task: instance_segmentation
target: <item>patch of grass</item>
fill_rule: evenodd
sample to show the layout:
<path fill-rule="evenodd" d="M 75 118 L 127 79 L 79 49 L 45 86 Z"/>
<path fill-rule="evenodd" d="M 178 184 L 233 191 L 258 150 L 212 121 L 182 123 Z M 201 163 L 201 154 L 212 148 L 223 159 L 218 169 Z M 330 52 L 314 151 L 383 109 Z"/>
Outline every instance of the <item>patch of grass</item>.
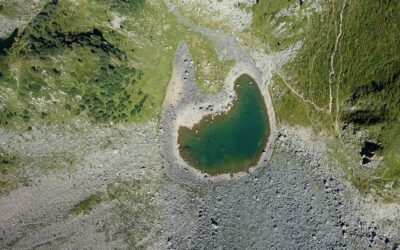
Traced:
<path fill-rule="evenodd" d="M 192 56 L 195 67 L 195 71 L 196 83 L 200 90 L 205 93 L 212 94 L 216 94 L 222 90 L 225 78 L 233 66 L 235 62 L 233 61 L 224 62 L 220 62 L 218 58 L 215 50 L 215 46 L 213 42 L 207 38 L 197 34 L 193 34 L 185 37 L 188 42 L 189 49 Z"/>
<path fill-rule="evenodd" d="M 250 10 L 250 6 L 246 3 L 238 3 L 234 6 L 236 7 L 243 11 L 249 12 Z"/>
<path fill-rule="evenodd" d="M 151 183 L 144 181 L 140 181 L 134 180 L 115 183 L 108 187 L 105 196 L 108 201 L 112 201 L 113 205 L 113 212 L 111 217 L 106 219 L 102 224 L 102 231 L 104 231 L 106 236 L 106 240 L 111 240 L 122 239 L 128 244 L 130 248 L 137 249 L 146 249 L 148 243 L 152 242 L 150 238 L 150 242 L 143 241 L 150 233 L 155 238 L 159 233 L 155 225 L 159 217 L 158 211 L 156 206 L 154 203 L 154 198 L 151 192 Z"/>
<path fill-rule="evenodd" d="M 109 148 L 113 145 L 112 141 L 109 139 L 108 139 L 100 145 L 101 150 L 105 150 Z"/>
<path fill-rule="evenodd" d="M 29 177 L 24 172 L 25 167 L 29 166 L 29 169 L 40 175 L 47 175 L 55 171 L 61 171 L 59 170 L 69 171 L 73 170 L 72 167 L 76 162 L 75 156 L 66 153 L 52 154 L 36 157 L 31 157 L 14 153 L 6 152 L 4 149 L 0 148 L 0 195 L 8 192 L 23 185 L 29 185 Z"/>
<path fill-rule="evenodd" d="M 267 43 L 269 50 L 281 50 L 286 48 L 302 38 L 304 33 L 303 27 L 308 23 L 308 16 L 307 12 L 311 14 L 313 10 L 309 8 L 310 4 L 306 0 L 301 7 L 297 7 L 297 0 L 272 0 L 270 1 L 259 1 L 252 6 L 253 20 L 251 30 L 252 36 L 256 37 Z"/>
<path fill-rule="evenodd" d="M 131 247 L 135 249 L 145 249 L 148 242 L 143 242 L 143 240 L 150 233 L 157 237 L 158 232 L 153 229 L 154 225 L 159 217 L 157 209 L 154 203 L 154 198 L 151 192 L 151 183 L 144 181 L 123 181 L 110 184 L 105 191 L 90 195 L 78 203 L 69 211 L 69 215 L 74 215 L 89 214 L 94 209 L 102 203 L 108 203 L 112 212 L 110 217 L 107 217 L 99 223 L 99 230 L 104 232 L 108 241 L 114 241 L 118 239 L 122 239 Z"/>
<path fill-rule="evenodd" d="M 271 93 L 277 121 L 280 123 L 290 125 L 301 125 L 305 126 L 310 125 L 310 119 L 309 114 L 307 111 L 307 106 L 285 86 L 283 80 L 276 76 L 274 78 L 274 84 L 271 88 L 270 94 Z"/>
<path fill-rule="evenodd" d="M 145 2 L 145 0 L 113 0 L 109 1 L 103 0 L 104 3 L 108 3 L 109 8 L 113 11 L 116 11 L 122 14 L 129 15 L 130 15 L 134 14 L 144 6 Z"/>
<path fill-rule="evenodd" d="M 77 160 L 75 156 L 71 154 L 63 153 L 59 153 L 55 154 L 52 154 L 35 159 L 32 160 L 33 164 L 32 165 L 33 168 L 38 167 L 38 168 L 42 173 L 46 175 L 52 172 L 62 170 L 71 170 L 73 165 L 77 162 Z"/>
<path fill-rule="evenodd" d="M 102 201 L 102 196 L 99 194 L 92 194 L 74 206 L 70 211 L 70 213 L 77 215 L 80 214 L 87 214 L 98 204 Z"/>
<path fill-rule="evenodd" d="M 91 212 L 93 208 L 103 202 L 115 202 L 121 199 L 125 195 L 129 192 L 137 192 L 140 188 L 139 183 L 135 182 L 131 183 L 115 183 L 108 186 L 106 192 L 100 192 L 90 195 L 79 202 L 69 211 L 69 214 L 77 215 L 82 214 L 87 214 Z"/>
<path fill-rule="evenodd" d="M 232 28 L 229 24 L 229 21 L 221 21 L 219 15 L 214 11 L 209 12 L 207 9 L 207 12 L 204 4 L 196 4 L 185 2 L 178 0 L 171 0 L 175 7 L 179 10 L 181 14 L 190 19 L 195 23 L 204 27 L 208 27 L 217 30 L 222 30 L 226 32 L 232 32 Z"/>
<path fill-rule="evenodd" d="M 0 195 L 1 195 L 9 191 L 17 186 L 17 185 L 25 180 L 18 171 L 21 164 L 21 158 L 17 155 L 10 154 L 5 151 L 1 148 L 0 149 Z"/>

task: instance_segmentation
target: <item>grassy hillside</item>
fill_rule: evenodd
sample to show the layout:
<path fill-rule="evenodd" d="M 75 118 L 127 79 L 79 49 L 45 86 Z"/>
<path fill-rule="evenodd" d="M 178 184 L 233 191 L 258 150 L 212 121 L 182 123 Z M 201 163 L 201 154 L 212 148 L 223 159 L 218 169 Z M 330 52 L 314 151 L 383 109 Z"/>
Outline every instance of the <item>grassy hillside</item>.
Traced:
<path fill-rule="evenodd" d="M 303 46 L 296 57 L 286 68 L 285 72 L 276 76 L 276 88 L 284 94 L 276 98 L 278 117 L 282 122 L 293 124 L 312 124 L 316 129 L 327 131 L 339 138 L 350 162 L 350 173 L 355 184 L 363 191 L 388 189 L 395 190 L 400 187 L 400 156 L 399 152 L 400 140 L 400 42 L 400 3 L 396 1 L 372 1 L 340 0 L 327 3 L 323 11 L 311 17 L 305 26 L 306 31 L 303 41 Z M 301 112 L 290 112 L 297 109 Z"/>
<path fill-rule="evenodd" d="M 186 41 L 192 50 L 194 59 L 198 69 L 196 73 L 201 87 L 216 92 L 222 83 L 207 87 L 206 83 L 220 80 L 219 73 L 228 70 L 230 66 L 219 63 L 211 41 L 177 23 L 161 1 L 150 2 L 142 0 L 129 1 L 121 0 L 103 1 L 85 0 L 73 1 L 50 1 L 15 40 L 14 44 L 3 53 L 0 63 L 0 126 L 11 128 L 27 127 L 31 124 L 64 123 L 79 120 L 99 123 L 138 122 L 158 118 L 172 69 L 172 57 L 179 42 Z M 202 70 L 206 65 L 208 71 Z"/>

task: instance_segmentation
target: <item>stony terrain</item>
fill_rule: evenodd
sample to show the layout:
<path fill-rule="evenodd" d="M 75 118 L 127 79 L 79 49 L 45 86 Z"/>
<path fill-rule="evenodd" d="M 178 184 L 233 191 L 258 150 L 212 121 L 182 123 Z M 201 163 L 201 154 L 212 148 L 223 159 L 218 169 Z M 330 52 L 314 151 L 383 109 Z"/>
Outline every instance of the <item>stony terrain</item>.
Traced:
<path fill-rule="evenodd" d="M 206 2 L 201 0 L 175 0 L 171 1 L 181 6 L 194 12 L 194 17 L 201 18 L 201 16 L 210 16 L 218 22 L 231 27 L 232 31 L 242 31 L 249 28 L 251 26 L 252 14 L 251 12 L 246 10 L 249 8 L 257 1 L 253 0 L 233 0 L 211 1 Z"/>
<path fill-rule="evenodd" d="M 172 228 L 184 227 L 167 238 L 172 249 L 226 249 L 280 249 L 284 248 L 295 249 L 313 249 L 317 248 L 340 249 L 364 249 L 370 247 L 377 249 L 396 249 L 399 241 L 396 227 L 390 230 L 381 226 L 382 220 L 374 221 L 375 218 L 361 216 L 362 209 L 356 199 L 362 199 L 337 175 L 331 172 L 323 143 L 304 136 L 310 132 L 302 128 L 284 128 L 282 132 L 270 163 L 261 170 L 239 179 L 214 184 L 210 182 L 203 186 L 195 189 L 197 193 L 188 201 L 178 196 L 176 200 L 177 205 L 170 209 L 174 215 L 170 220 L 175 222 Z M 304 142 L 313 143 L 308 147 L 302 147 Z M 188 221 L 186 217 L 195 218 L 195 222 Z M 183 214 L 184 219 L 178 214 Z"/>
<path fill-rule="evenodd" d="M 30 248 L 36 246 L 45 245 L 58 240 L 69 239 L 70 244 L 76 244 L 89 247 L 94 243 L 102 245 L 105 239 L 102 235 L 98 236 L 96 223 L 98 219 L 104 220 L 108 210 L 110 216 L 114 217 L 111 204 L 100 208 L 105 214 L 100 215 L 80 216 L 76 218 L 70 216 L 70 210 L 81 201 L 93 194 L 106 191 L 111 184 L 140 181 L 145 182 L 151 181 L 156 182 L 160 175 L 161 157 L 158 148 L 156 123 L 152 123 L 145 126 L 134 126 L 126 128 L 105 129 L 88 127 L 78 129 L 58 128 L 47 127 L 22 133 L 15 133 L 1 132 L 1 144 L 7 151 L 16 152 L 23 156 L 29 156 L 36 160 L 50 155 L 71 155 L 77 160 L 72 164 L 68 164 L 60 171 L 52 171 L 47 174 L 33 172 L 30 162 L 26 162 L 26 173 L 28 180 L 25 185 L 0 198 L 1 224 L 2 228 L 1 243 L 3 247 L 12 246 L 16 248 Z M 151 192 L 153 184 L 140 187 Z M 76 236 L 80 239 L 76 242 Z"/>
<path fill-rule="evenodd" d="M 8 150 L 36 157 L 57 153 L 74 155 L 81 160 L 68 170 L 53 172 L 43 176 L 32 175 L 28 184 L 13 191 L 1 198 L 0 207 L 2 218 L 1 246 L 6 249 L 55 249 L 81 248 L 92 249 L 126 248 L 128 243 L 133 248 L 146 247 L 153 249 L 183 249 L 238 248 L 243 249 L 286 248 L 353 248 L 362 249 L 369 246 L 382 249 L 396 249 L 398 240 L 399 206 L 383 205 L 364 198 L 343 178 L 334 162 L 329 159 L 325 142 L 317 141 L 310 130 L 303 128 L 282 128 L 270 162 L 252 173 L 241 177 L 219 181 L 205 181 L 200 185 L 179 184 L 166 176 L 161 157 L 158 126 L 154 123 L 146 125 L 113 129 L 95 128 L 67 129 L 49 128 L 20 133 L 1 132 L 1 140 Z M 109 193 L 110 185 L 122 185 L 123 195 L 115 200 L 107 200 L 94 206 L 90 213 L 71 214 L 70 210 L 82 199 L 96 193 Z M 132 183 L 140 184 L 139 189 L 125 189 Z M 386 214 L 373 214 L 368 211 L 380 209 Z M 132 238 L 130 232 L 142 236 L 138 239 Z"/>
<path fill-rule="evenodd" d="M 367 249 L 400 249 L 400 204 L 386 202 L 380 195 L 360 193 L 351 183 L 340 159 L 335 158 L 331 145 L 336 139 L 323 132 L 316 132 L 309 127 L 277 123 L 266 154 L 255 169 L 239 175 L 211 178 L 180 165 L 174 150 L 175 121 L 184 107 L 195 108 L 183 121 L 194 123 L 201 114 L 213 112 L 214 106 L 223 103 L 218 109 L 229 108 L 229 84 L 235 73 L 248 71 L 254 75 L 270 109 L 272 105 L 269 95 L 274 81 L 273 73 L 281 69 L 301 46 L 299 42 L 279 52 L 267 53 L 263 50 L 253 48 L 234 35 L 206 28 L 188 19 L 173 4 L 180 3 L 186 5 L 194 3 L 201 5 L 202 1 L 163 1 L 178 21 L 213 41 L 220 61 L 235 60 L 235 64 L 225 82 L 225 90 L 219 97 L 225 100 L 215 100 L 216 96 L 204 96 L 195 86 L 194 69 L 188 47 L 183 41 L 178 47 L 172 62 L 173 68 L 161 118 L 139 123 L 107 124 L 93 124 L 77 121 L 67 125 L 49 125 L 33 126 L 23 130 L 0 129 L 0 153 L 12 155 L 20 166 L 12 175 L 22 180 L 0 195 L 0 249 Z M 217 12 L 232 13 L 232 24 L 242 23 L 246 28 L 251 22 L 251 15 L 240 14 L 234 4 L 245 1 L 215 1 L 207 7 Z M 206 111 L 200 112 L 200 105 Z M 255 1 L 246 1 L 250 5 Z"/>

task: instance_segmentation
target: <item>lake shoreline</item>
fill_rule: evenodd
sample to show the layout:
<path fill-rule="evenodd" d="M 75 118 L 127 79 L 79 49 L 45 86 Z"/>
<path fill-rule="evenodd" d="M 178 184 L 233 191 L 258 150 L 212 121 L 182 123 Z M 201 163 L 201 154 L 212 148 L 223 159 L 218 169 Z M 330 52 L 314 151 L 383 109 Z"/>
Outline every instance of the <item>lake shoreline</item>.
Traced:
<path fill-rule="evenodd" d="M 194 66 L 187 46 L 182 42 L 177 50 L 173 60 L 173 71 L 171 77 L 163 107 L 161 123 L 162 125 L 162 149 L 166 166 L 166 172 L 169 177 L 184 183 L 191 183 L 196 182 L 229 180 L 238 179 L 252 172 L 256 171 L 267 164 L 272 154 L 277 135 L 275 116 L 270 95 L 266 85 L 262 80 L 261 74 L 244 51 L 243 55 L 247 57 L 246 60 L 238 60 L 225 79 L 223 89 L 220 93 L 215 96 L 206 96 L 199 91 L 195 83 L 194 74 Z M 211 176 L 198 170 L 191 166 L 183 160 L 179 153 L 178 134 L 179 127 L 183 126 L 191 128 L 207 115 L 216 114 L 229 111 L 236 96 L 234 88 L 234 83 L 237 78 L 244 74 L 248 74 L 256 82 L 264 101 L 268 114 L 270 129 L 270 134 L 268 138 L 267 143 L 260 158 L 256 164 L 252 166 L 245 172 L 232 173 L 215 175 Z"/>
<path fill-rule="evenodd" d="M 234 81 L 234 90 L 237 96 L 231 103 L 231 107 L 228 112 L 223 112 L 213 113 L 205 116 L 191 128 L 182 126 L 178 128 L 178 147 L 180 155 L 188 164 L 197 169 L 212 176 L 227 173 L 232 173 L 245 172 L 252 166 L 258 162 L 268 141 L 270 128 L 267 109 L 261 92 L 254 80 L 248 74 L 242 74 Z"/>

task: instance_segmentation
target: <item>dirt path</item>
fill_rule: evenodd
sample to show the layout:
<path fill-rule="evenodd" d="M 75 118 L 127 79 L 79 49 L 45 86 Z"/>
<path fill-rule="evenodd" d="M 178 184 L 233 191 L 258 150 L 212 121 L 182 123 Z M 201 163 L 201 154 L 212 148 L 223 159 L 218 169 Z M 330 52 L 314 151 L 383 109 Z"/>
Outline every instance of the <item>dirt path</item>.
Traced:
<path fill-rule="evenodd" d="M 339 48 L 340 41 L 343 34 L 343 17 L 345 9 L 347 5 L 347 0 L 345 0 L 343 3 L 340 14 L 339 27 L 339 31 L 336 37 L 334 50 L 330 58 L 330 64 L 331 70 L 329 76 L 329 113 L 333 112 L 332 111 L 333 105 L 333 82 L 332 78 L 335 74 L 334 66 L 335 62 L 336 53 L 338 52 Z M 340 92 L 338 88 L 337 93 Z"/>
<path fill-rule="evenodd" d="M 317 105 L 312 101 L 306 99 L 302 94 L 297 91 L 288 83 L 287 82 L 284 77 L 283 77 L 281 73 L 277 73 L 277 75 L 281 78 L 285 85 L 289 88 L 291 92 L 299 98 L 305 103 L 307 103 L 311 105 L 318 111 L 329 114 L 329 111 L 325 109 L 320 107 Z"/>

